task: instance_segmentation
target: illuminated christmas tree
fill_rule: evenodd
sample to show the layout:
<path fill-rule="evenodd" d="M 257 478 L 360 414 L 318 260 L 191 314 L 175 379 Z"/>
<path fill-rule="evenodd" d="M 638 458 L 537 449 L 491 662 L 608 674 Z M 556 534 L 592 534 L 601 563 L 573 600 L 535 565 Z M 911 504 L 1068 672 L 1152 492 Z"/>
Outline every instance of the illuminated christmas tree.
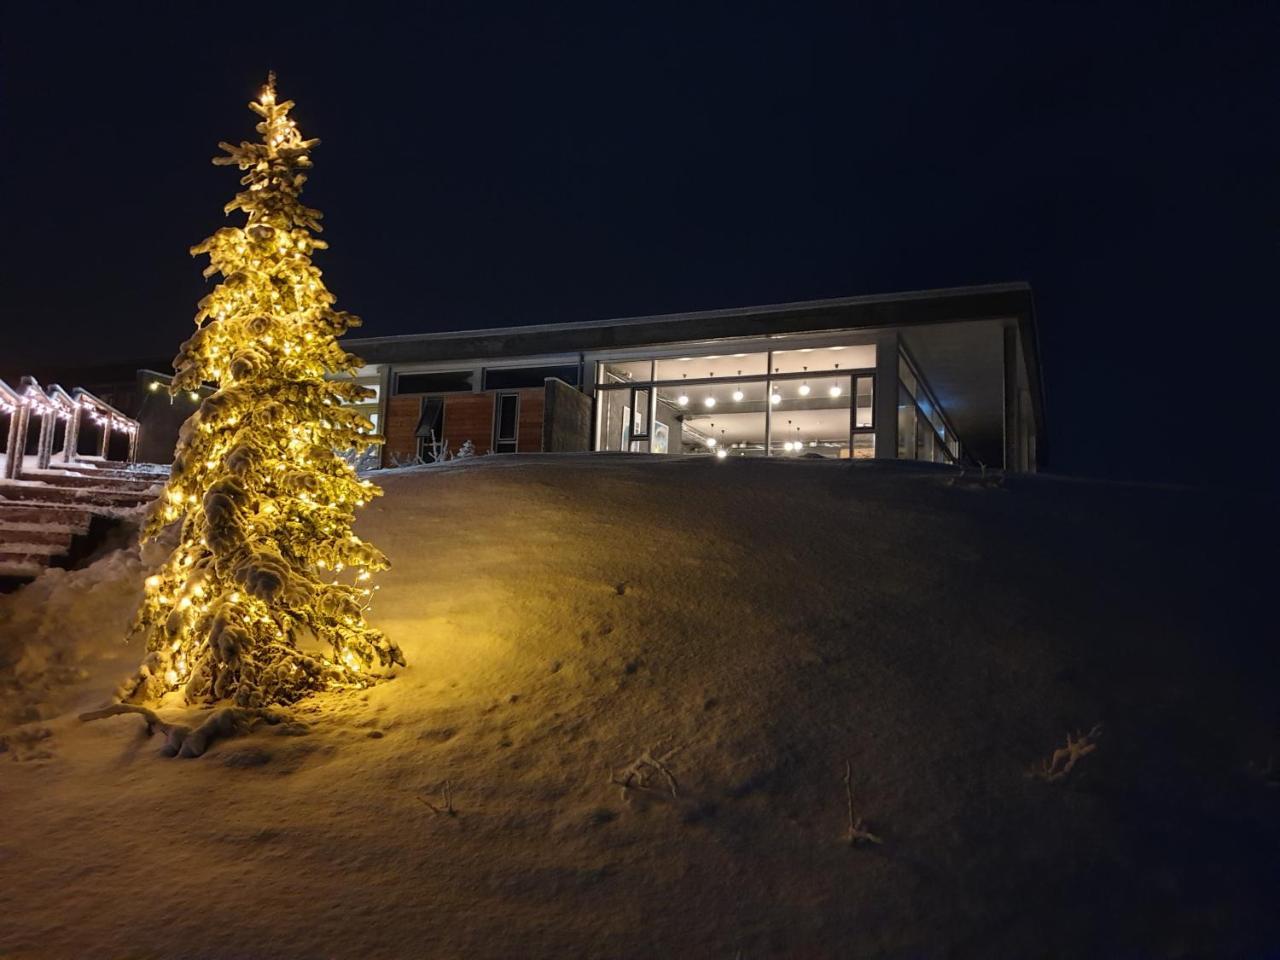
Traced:
<path fill-rule="evenodd" d="M 123 699 L 146 700 L 181 689 L 189 701 L 231 700 L 240 708 L 292 702 L 313 691 L 368 685 L 382 668 L 405 663 L 399 648 L 363 619 L 373 593 L 371 574 L 388 566 L 384 554 L 352 533 L 354 510 L 382 491 L 357 475 L 342 454 L 368 446 L 372 424 L 343 403 L 371 396 L 369 389 L 333 375 L 352 372 L 362 364 L 335 339 L 361 321 L 336 309 L 310 254 L 328 245 L 317 238 L 321 214 L 299 200 L 317 140 L 304 140 L 289 115 L 293 101 L 277 102 L 273 75 L 251 109 L 260 116 L 261 142 L 223 143 L 214 164 L 239 166 L 244 188 L 224 210 L 246 215 L 244 226 L 223 227 L 191 251 L 210 256 L 206 277 L 221 273 L 222 281 L 198 306 L 195 334 L 182 346 L 174 364 L 173 394 L 215 384 L 216 390 L 183 425 L 167 487 L 148 518 L 143 536 L 153 537 L 180 520 L 180 541 L 163 567 L 146 581 L 146 592 L 134 625 L 135 635 L 146 636 L 148 654 L 135 680 L 122 691 Z"/>

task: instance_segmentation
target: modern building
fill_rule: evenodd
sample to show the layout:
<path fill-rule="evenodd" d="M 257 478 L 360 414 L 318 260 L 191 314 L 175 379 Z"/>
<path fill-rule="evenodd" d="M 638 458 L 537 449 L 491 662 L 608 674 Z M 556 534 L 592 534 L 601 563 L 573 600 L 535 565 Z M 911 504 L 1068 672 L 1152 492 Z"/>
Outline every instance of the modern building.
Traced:
<path fill-rule="evenodd" d="M 365 409 L 385 439 L 383 466 L 447 457 L 469 441 L 476 452 L 611 451 L 675 455 L 910 459 L 1034 471 L 1045 456 L 1044 404 L 1031 288 L 1017 283 L 599 321 L 346 340 L 343 345 L 367 362 L 358 378 L 378 392 Z"/>

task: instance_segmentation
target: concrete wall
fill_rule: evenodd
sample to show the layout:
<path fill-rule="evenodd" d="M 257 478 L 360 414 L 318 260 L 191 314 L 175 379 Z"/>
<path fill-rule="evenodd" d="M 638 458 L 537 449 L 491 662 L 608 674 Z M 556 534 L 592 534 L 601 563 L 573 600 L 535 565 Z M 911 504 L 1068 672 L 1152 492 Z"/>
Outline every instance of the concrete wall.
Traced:
<path fill-rule="evenodd" d="M 592 399 L 559 379 L 550 378 L 545 382 L 544 397 L 544 413 L 542 421 L 542 451 L 547 452 L 582 452 L 591 450 L 592 420 Z"/>

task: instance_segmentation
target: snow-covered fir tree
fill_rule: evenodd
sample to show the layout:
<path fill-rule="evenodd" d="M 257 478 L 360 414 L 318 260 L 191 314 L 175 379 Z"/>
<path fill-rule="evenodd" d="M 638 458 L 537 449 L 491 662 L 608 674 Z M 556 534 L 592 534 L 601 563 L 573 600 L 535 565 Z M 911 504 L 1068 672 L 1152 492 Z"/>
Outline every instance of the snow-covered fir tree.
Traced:
<path fill-rule="evenodd" d="M 195 334 L 179 349 L 171 389 L 175 393 L 211 384 L 217 389 L 183 425 L 170 478 L 148 521 L 143 535 L 153 538 L 175 521 L 181 524 L 179 542 L 163 567 L 148 580 L 133 632 L 146 638 L 147 654 L 137 676 L 121 695 L 143 701 L 180 688 L 191 702 L 229 699 L 244 708 L 292 702 L 312 691 L 367 685 L 380 669 L 405 662 L 398 647 L 365 622 L 373 573 L 388 566 L 383 553 L 353 534 L 354 510 L 381 493 L 370 481 L 360 479 L 343 454 L 370 443 L 370 421 L 342 404 L 372 395 L 369 389 L 332 375 L 353 372 L 362 362 L 339 346 L 336 339 L 360 320 L 338 309 L 310 255 L 328 245 L 318 238 L 320 213 L 299 201 L 317 140 L 304 140 L 290 114 L 293 101 L 277 102 L 273 75 L 251 109 L 259 115 L 260 141 L 219 145 L 226 153 L 212 162 L 241 169 L 243 190 L 224 209 L 245 215 L 244 225 L 223 227 L 191 251 L 211 258 L 204 276 L 222 275 L 221 283 L 198 304 Z"/>

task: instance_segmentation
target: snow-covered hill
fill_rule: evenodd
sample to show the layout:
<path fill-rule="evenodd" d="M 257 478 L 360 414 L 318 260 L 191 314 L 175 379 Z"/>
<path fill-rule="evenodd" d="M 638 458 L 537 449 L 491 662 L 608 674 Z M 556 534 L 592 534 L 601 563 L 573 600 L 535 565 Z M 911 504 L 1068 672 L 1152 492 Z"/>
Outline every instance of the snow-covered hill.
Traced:
<path fill-rule="evenodd" d="M 372 617 L 403 646 L 410 668 L 376 689 L 300 703 L 295 722 L 220 743 L 198 761 L 161 760 L 136 716 L 79 724 L 75 712 L 101 703 L 140 654 L 120 643 L 145 564 L 122 552 L 82 572 L 52 572 L 0 603 L 0 669 L 9 671 L 0 772 L 0 957 L 793 957 L 1252 956 L 1280 943 L 1280 721 L 1274 702 L 1278 674 L 1244 548 L 1259 518 L 1191 491 L 1025 477 L 1002 480 L 913 465 L 588 456 L 495 457 L 379 474 L 387 495 L 366 509 L 360 531 L 392 557 Z M 1102 725 L 1096 747 L 1055 783 L 1027 775 L 1074 734 Z M 850 811 L 881 844 L 847 842 Z"/>

